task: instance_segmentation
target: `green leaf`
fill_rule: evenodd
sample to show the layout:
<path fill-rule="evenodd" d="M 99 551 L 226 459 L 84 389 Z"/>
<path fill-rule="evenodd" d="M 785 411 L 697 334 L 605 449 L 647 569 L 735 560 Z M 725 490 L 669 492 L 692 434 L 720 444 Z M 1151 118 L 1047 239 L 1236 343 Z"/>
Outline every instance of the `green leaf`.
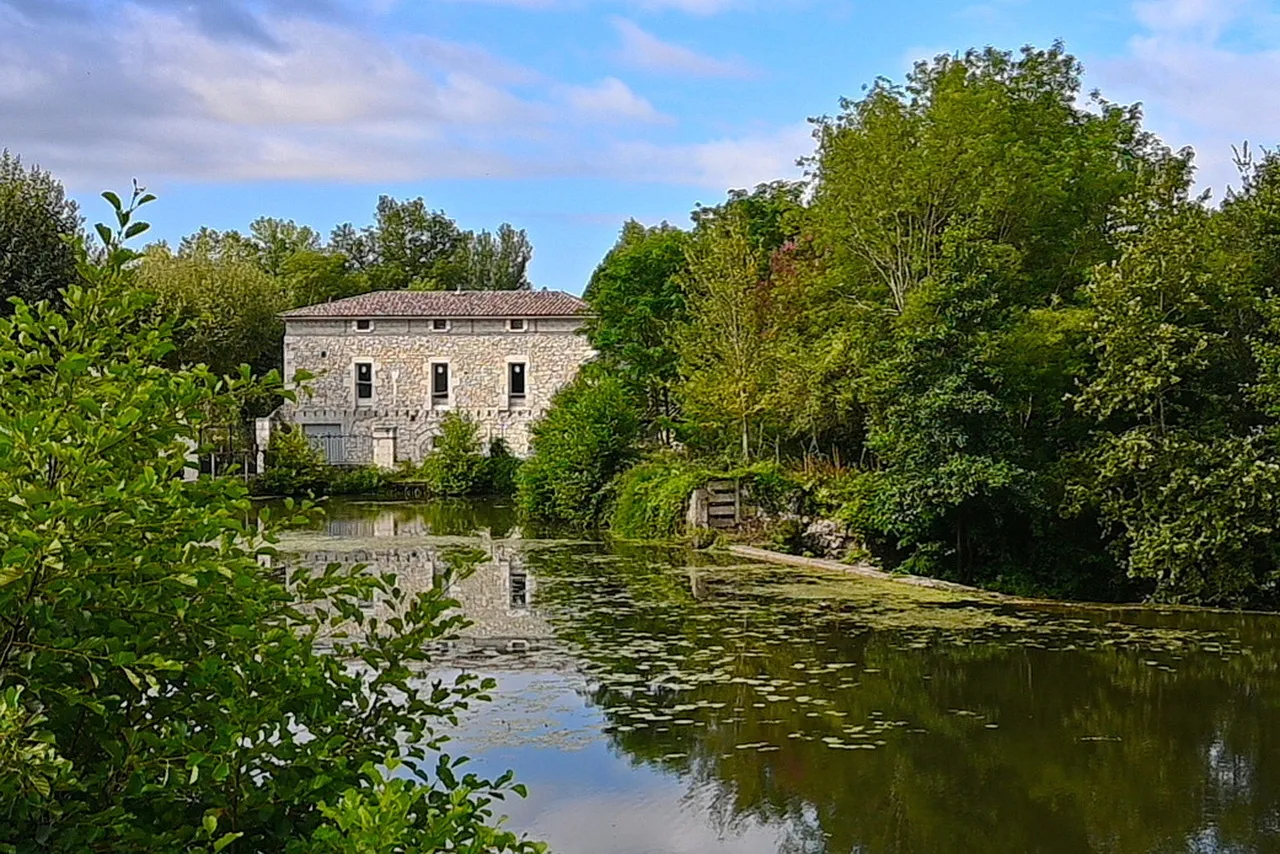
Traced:
<path fill-rule="evenodd" d="M 220 852 L 233 842 L 243 836 L 244 832 L 236 832 L 226 834 L 214 843 L 213 848 L 214 852 Z"/>

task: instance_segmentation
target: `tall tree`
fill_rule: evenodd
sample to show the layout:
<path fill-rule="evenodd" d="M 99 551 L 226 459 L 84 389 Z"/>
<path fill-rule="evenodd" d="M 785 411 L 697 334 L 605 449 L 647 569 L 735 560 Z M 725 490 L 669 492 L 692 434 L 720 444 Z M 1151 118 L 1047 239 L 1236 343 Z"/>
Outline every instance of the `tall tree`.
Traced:
<path fill-rule="evenodd" d="M 587 334 L 602 363 L 622 381 L 627 391 L 643 404 L 644 419 L 665 439 L 675 414 L 674 385 L 677 378 L 678 359 L 673 330 L 685 318 L 685 297 L 681 275 L 687 267 L 685 255 L 689 234 L 665 223 L 650 228 L 630 219 L 624 226 L 617 242 L 595 270 L 583 294 L 593 313 L 587 324 Z"/>
<path fill-rule="evenodd" d="M 250 224 L 250 238 L 257 247 L 259 265 L 270 275 L 280 275 L 289 259 L 298 253 L 319 251 L 321 247 L 320 235 L 309 226 L 299 226 L 293 221 L 261 216 Z"/>
<path fill-rule="evenodd" d="M 1108 527 L 1114 552 L 1131 575 L 1152 581 L 1158 598 L 1229 604 L 1274 597 L 1274 584 L 1280 576 L 1280 451 L 1280 422 L 1274 409 L 1274 354 L 1280 351 L 1280 330 L 1274 325 L 1275 247 L 1280 244 L 1280 170 L 1271 157 L 1257 169 L 1247 169 L 1243 188 L 1217 213 L 1186 199 L 1186 178 L 1154 200 L 1135 199 L 1125 212 L 1121 258 L 1100 270 L 1088 290 L 1095 317 L 1090 338 L 1098 366 L 1078 395 L 1078 408 L 1098 421 L 1096 440 L 1083 456 L 1082 481 L 1073 492 L 1077 505 L 1096 507 Z"/>
<path fill-rule="evenodd" d="M 152 246 L 142 256 L 138 272 L 138 287 L 156 295 L 155 311 L 164 318 L 176 321 L 174 360 L 182 364 L 203 364 L 219 375 L 235 374 L 241 364 L 248 364 L 258 375 L 280 367 L 283 326 L 277 315 L 288 307 L 284 282 L 264 272 L 255 262 L 234 256 L 204 253 L 195 247 L 176 256 L 163 247 Z"/>
<path fill-rule="evenodd" d="M 0 152 L 0 316 L 11 312 L 10 298 L 18 297 L 30 302 L 59 299 L 58 292 L 76 280 L 75 254 L 65 240 L 80 234 L 82 223 L 76 204 L 65 197 L 63 186 L 49 173 L 35 166 L 25 168 L 20 158 L 6 150 Z"/>
<path fill-rule="evenodd" d="M 441 211 L 431 211 L 421 197 L 403 202 L 386 195 L 379 197 L 374 224 L 357 232 L 348 224 L 340 225 L 331 236 L 330 245 L 361 265 L 374 289 L 451 289 L 459 286 L 465 279 L 466 270 L 463 258 L 466 236 L 456 223 Z"/>
<path fill-rule="evenodd" d="M 758 439 L 767 409 L 767 396 L 776 367 L 770 347 L 771 305 L 762 286 L 766 257 L 748 234 L 749 217 L 738 210 L 701 231 L 686 250 L 687 270 L 684 275 L 689 315 L 677 334 L 682 381 L 681 394 L 686 416 L 698 426 L 733 427 L 742 459 L 751 458 L 753 429 Z"/>
<path fill-rule="evenodd" d="M 1123 200 L 1176 174 L 1182 161 L 1141 129 L 1139 112 L 1097 99 L 1093 110 L 1079 106 L 1081 66 L 1058 45 L 1048 50 L 1025 49 L 1018 55 L 987 49 L 918 64 L 903 86 L 880 80 L 859 101 L 843 101 L 843 114 L 818 123 L 819 152 L 810 165 L 814 181 L 812 219 L 816 246 L 829 268 L 815 280 L 809 329 L 829 331 L 814 343 L 820 364 L 841 353 L 847 367 L 826 373 L 829 386 L 855 388 L 865 414 L 867 462 L 875 471 L 866 521 L 915 558 L 914 567 L 967 580 L 1025 579 L 1030 567 L 1059 559 L 1046 544 L 1060 524 L 1053 509 L 1062 487 L 1052 472 L 1061 455 L 1083 445 L 1089 426 L 1062 401 L 1088 366 L 1082 289 L 1096 265 L 1116 258 L 1116 213 Z"/>
<path fill-rule="evenodd" d="M 533 254 L 533 249 L 524 230 L 517 230 L 507 223 L 503 223 L 495 234 L 483 230 L 477 233 L 468 232 L 462 249 L 465 259 L 464 288 L 472 290 L 529 290 L 531 285 L 527 277 L 527 268 Z"/>

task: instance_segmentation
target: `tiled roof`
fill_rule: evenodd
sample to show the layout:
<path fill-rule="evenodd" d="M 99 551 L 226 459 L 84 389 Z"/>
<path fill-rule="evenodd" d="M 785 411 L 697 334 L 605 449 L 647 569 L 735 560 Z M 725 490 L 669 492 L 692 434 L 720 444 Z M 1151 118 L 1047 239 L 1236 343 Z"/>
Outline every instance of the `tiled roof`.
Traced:
<path fill-rule="evenodd" d="M 411 317 L 438 318 L 497 317 L 561 317 L 585 314 L 589 308 L 583 300 L 563 291 L 379 291 L 284 312 L 281 316 L 287 319 L 316 318 Z"/>

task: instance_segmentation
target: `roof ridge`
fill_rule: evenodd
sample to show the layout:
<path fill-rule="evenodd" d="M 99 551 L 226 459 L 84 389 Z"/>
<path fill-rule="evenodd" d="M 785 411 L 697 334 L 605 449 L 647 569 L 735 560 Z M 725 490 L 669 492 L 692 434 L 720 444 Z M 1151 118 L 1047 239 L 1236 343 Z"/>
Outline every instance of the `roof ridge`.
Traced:
<path fill-rule="evenodd" d="M 588 313 L 587 304 L 578 296 L 559 290 L 480 290 L 444 291 L 380 290 L 296 308 L 279 314 L 282 318 L 369 317 L 431 317 L 576 316 Z"/>

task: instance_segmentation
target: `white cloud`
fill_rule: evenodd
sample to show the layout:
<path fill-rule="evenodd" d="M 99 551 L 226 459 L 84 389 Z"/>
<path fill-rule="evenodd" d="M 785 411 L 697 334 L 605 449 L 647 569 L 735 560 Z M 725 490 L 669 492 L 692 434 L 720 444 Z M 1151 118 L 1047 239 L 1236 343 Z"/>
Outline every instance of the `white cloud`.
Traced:
<path fill-rule="evenodd" d="M 649 101 L 614 76 L 584 86 L 557 82 L 472 45 L 413 35 L 379 36 L 346 19 L 282 14 L 292 0 L 272 0 L 252 19 L 262 38 L 212 29 L 174 0 L 124 3 L 110 20 L 88 15 L 17 16 L 10 0 L 0 0 L 0 25 L 10 37 L 0 52 L 0 140 L 27 160 L 51 170 L 77 193 L 118 185 L 133 176 L 159 190 L 167 183 L 283 180 L 372 183 L 483 177 L 557 178 L 566 176 L 701 186 L 717 190 L 795 174 L 794 159 L 811 151 L 805 127 L 765 130 L 703 142 L 692 140 Z"/>
<path fill-rule="evenodd" d="M 688 144 L 660 145 L 644 142 L 620 143 L 613 147 L 603 162 L 614 177 L 626 179 L 630 175 L 666 175 L 669 181 L 719 190 L 730 188 L 749 188 L 761 183 L 781 179 L 798 179 L 802 173 L 795 161 L 812 153 L 814 145 L 809 124 L 797 124 L 774 131 Z"/>
<path fill-rule="evenodd" d="M 1215 37 L 1224 27 L 1243 13 L 1250 4 L 1250 0 L 1139 0 L 1134 6 L 1134 13 L 1140 23 L 1151 30 L 1161 32 L 1183 32 L 1192 31 Z"/>
<path fill-rule="evenodd" d="M 649 122 L 670 122 L 670 118 L 659 113 L 649 101 L 633 92 L 623 81 L 613 77 L 607 77 L 594 86 L 586 87 L 577 86 L 566 89 L 566 100 L 578 114 L 589 119 L 611 121 L 615 120 Z"/>
<path fill-rule="evenodd" d="M 702 77 L 741 77 L 750 75 L 750 69 L 741 61 L 717 59 L 700 54 L 688 48 L 663 41 L 627 19 L 616 17 L 611 21 L 622 39 L 621 58 L 627 63 L 643 68 L 673 74 Z"/>
<path fill-rule="evenodd" d="M 1124 55 L 1089 63 L 1091 82 L 1099 82 L 1105 95 L 1115 100 L 1144 102 L 1148 126 L 1174 147 L 1190 144 L 1197 152 L 1198 186 L 1211 189 L 1215 199 L 1221 199 L 1226 187 L 1237 183 L 1231 148 L 1247 140 L 1254 146 L 1270 147 L 1280 140 L 1280 45 L 1246 51 L 1232 47 L 1226 37 L 1236 28 L 1247 28 L 1255 39 L 1271 31 L 1266 13 L 1248 0 L 1143 0 L 1134 5 L 1134 15 L 1145 30 L 1131 39 Z"/>

